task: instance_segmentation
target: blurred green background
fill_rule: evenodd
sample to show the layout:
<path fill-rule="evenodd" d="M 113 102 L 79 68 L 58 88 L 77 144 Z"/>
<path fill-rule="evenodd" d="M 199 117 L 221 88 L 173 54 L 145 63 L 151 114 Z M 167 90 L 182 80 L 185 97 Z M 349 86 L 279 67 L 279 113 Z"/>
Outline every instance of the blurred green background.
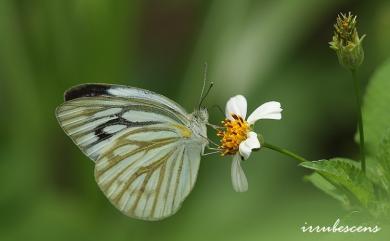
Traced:
<path fill-rule="evenodd" d="M 316 234 L 302 233 L 299 228 L 306 222 L 311 225 L 333 225 L 336 219 L 349 215 L 337 202 L 302 180 L 303 175 L 310 173 L 297 165 L 296 161 L 267 150 L 258 151 L 243 165 L 249 181 L 249 192 L 235 193 L 230 184 L 230 157 L 208 156 L 203 158 L 196 186 L 177 214 L 161 222 L 145 222 L 126 217 L 109 204 L 94 181 L 92 161 L 88 160 L 62 131 L 54 117 L 54 110 L 63 100 L 63 91 L 73 85 L 89 82 L 117 83 L 149 89 L 170 97 L 191 111 L 198 99 L 202 82 L 202 63 L 209 62 L 209 78 L 216 84 L 206 102 L 208 106 L 223 105 L 230 96 L 241 93 L 248 98 L 249 111 L 266 101 L 276 100 L 282 103 L 284 109 L 282 121 L 265 121 L 257 126 L 268 142 L 283 146 L 313 160 L 337 156 L 356 157 L 358 151 L 353 139 L 356 126 L 355 102 L 350 75 L 338 65 L 336 55 L 328 47 L 332 32 L 332 25 L 338 12 L 350 10 L 359 16 L 359 32 L 368 34 L 364 42 L 366 60 L 358 74 L 365 84 L 377 66 L 390 56 L 390 2 L 386 0 L 357 1 L 337 0 L 243 0 L 181 1 L 177 0 L 151 1 L 71 0 L 0 0 L 0 240 L 170 240 L 373 240 L 388 240 L 390 232 L 383 223 L 382 231 L 376 234 Z M 217 123 L 224 117 L 213 107 L 210 111 L 212 122 Z"/>

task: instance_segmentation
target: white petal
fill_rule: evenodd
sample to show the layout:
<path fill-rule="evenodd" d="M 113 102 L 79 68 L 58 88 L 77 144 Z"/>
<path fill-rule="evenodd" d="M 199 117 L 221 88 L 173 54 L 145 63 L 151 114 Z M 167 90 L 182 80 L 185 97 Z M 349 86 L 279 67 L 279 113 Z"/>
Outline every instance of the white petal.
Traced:
<path fill-rule="evenodd" d="M 265 103 L 257 108 L 247 119 L 248 123 L 252 124 L 256 122 L 257 120 L 262 119 L 273 119 L 280 120 L 281 118 L 281 113 L 282 111 L 280 102 L 272 101 L 270 102 Z"/>
<path fill-rule="evenodd" d="M 247 139 L 241 142 L 239 146 L 239 150 L 240 154 L 245 160 L 248 159 L 253 149 L 259 149 L 260 147 L 260 143 L 255 132 L 249 132 L 248 135 Z"/>
<path fill-rule="evenodd" d="M 231 170 L 231 176 L 232 180 L 233 188 L 236 192 L 246 192 L 248 189 L 248 184 L 247 179 L 243 170 L 241 167 L 240 162 L 241 164 L 241 159 L 240 155 L 236 154 L 233 158 Z"/>
<path fill-rule="evenodd" d="M 247 102 L 244 96 L 240 95 L 236 95 L 236 96 L 230 98 L 228 101 L 226 105 L 225 112 L 226 118 L 233 120 L 231 119 L 233 119 L 231 115 L 233 113 L 238 115 L 245 119 L 247 110 Z"/>

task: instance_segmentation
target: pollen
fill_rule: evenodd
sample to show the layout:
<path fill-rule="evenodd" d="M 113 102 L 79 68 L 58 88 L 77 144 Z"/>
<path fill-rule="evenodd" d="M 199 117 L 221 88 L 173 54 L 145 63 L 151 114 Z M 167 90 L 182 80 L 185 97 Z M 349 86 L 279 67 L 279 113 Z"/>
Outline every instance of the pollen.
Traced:
<path fill-rule="evenodd" d="M 232 113 L 233 120 L 226 119 L 222 122 L 223 126 L 223 130 L 218 130 L 217 134 L 221 139 L 219 148 L 222 156 L 227 155 L 232 155 L 236 154 L 239 149 L 239 144 L 247 138 L 247 134 L 250 130 L 250 124 L 244 120 L 241 116 Z"/>

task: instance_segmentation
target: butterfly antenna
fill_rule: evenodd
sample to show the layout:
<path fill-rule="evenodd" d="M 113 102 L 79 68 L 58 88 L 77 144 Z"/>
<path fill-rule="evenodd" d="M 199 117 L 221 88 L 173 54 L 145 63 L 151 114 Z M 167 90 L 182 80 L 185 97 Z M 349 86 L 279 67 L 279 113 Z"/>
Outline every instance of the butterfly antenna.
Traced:
<path fill-rule="evenodd" d="M 207 62 L 205 62 L 203 68 L 203 84 L 200 97 L 199 100 L 199 107 L 201 102 L 202 101 L 205 88 L 207 80 L 207 70 L 208 66 Z"/>
<path fill-rule="evenodd" d="M 208 83 L 207 74 L 208 66 L 207 62 L 204 63 L 204 67 L 203 74 L 204 74 L 203 83 L 202 89 L 199 101 L 198 108 L 200 109 L 203 102 L 208 95 L 210 91 L 214 84 L 213 82 L 210 82 L 209 86 L 206 92 L 205 91 L 207 81 Z"/>
<path fill-rule="evenodd" d="M 210 91 L 214 85 L 213 81 L 212 83 L 211 81 L 210 84 L 205 94 L 201 100 L 199 104 L 199 108 L 200 108 L 203 102 L 208 95 Z"/>

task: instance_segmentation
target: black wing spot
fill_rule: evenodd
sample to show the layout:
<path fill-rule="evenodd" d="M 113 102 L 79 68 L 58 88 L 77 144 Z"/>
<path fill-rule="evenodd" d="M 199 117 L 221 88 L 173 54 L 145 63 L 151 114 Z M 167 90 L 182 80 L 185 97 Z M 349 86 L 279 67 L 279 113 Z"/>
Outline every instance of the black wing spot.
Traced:
<path fill-rule="evenodd" d="M 121 117 L 122 116 L 117 116 L 117 118 L 106 122 L 96 127 L 95 132 L 95 134 L 98 138 L 97 142 L 112 137 L 112 136 L 117 133 L 108 133 L 104 132 L 104 128 L 111 125 L 125 125 L 128 127 L 127 128 L 144 126 L 158 124 L 159 124 L 163 122 L 155 121 L 150 121 L 136 122 L 128 121 L 128 120 Z"/>
<path fill-rule="evenodd" d="M 85 84 L 73 87 L 65 92 L 64 97 L 65 101 L 67 101 L 83 97 L 91 97 L 105 95 L 109 95 L 108 91 L 111 87 L 109 85 L 101 84 Z"/>

